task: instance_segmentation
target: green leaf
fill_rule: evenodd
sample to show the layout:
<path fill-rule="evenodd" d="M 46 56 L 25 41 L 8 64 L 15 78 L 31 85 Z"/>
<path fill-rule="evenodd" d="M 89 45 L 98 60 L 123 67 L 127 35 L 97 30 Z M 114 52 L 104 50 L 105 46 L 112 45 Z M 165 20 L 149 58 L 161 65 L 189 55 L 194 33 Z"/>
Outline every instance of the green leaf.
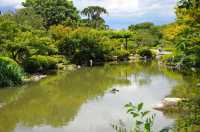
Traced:
<path fill-rule="evenodd" d="M 151 124 L 149 123 L 145 123 L 145 126 L 144 127 L 147 132 L 150 132 L 151 128 Z"/>
<path fill-rule="evenodd" d="M 146 111 L 144 112 L 140 112 L 142 113 L 142 117 L 143 117 L 150 113 L 150 111 Z"/>
<path fill-rule="evenodd" d="M 127 110 L 127 113 L 129 113 L 133 111 L 133 109 L 131 108 Z"/>
<path fill-rule="evenodd" d="M 139 114 L 134 112 L 131 112 L 131 114 L 132 114 L 134 118 L 139 116 Z"/>
<path fill-rule="evenodd" d="M 138 111 L 141 111 L 143 107 L 143 103 L 139 103 L 141 104 L 138 104 Z"/>
<path fill-rule="evenodd" d="M 159 132 L 169 132 L 171 128 L 169 127 L 167 127 L 163 129 Z"/>
<path fill-rule="evenodd" d="M 131 101 L 130 103 L 127 104 L 123 107 L 131 107 L 132 105 Z"/>
<path fill-rule="evenodd" d="M 138 126 L 143 124 L 143 122 L 141 121 L 136 121 L 136 125 Z"/>

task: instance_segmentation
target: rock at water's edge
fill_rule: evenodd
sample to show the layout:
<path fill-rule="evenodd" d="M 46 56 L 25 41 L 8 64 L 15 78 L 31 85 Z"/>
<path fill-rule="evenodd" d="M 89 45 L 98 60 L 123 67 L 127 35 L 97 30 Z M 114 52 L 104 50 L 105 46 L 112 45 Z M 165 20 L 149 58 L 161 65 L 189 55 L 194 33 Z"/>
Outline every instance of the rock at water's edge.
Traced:
<path fill-rule="evenodd" d="M 47 77 L 47 75 L 34 75 L 29 78 L 27 79 L 24 79 L 24 82 L 36 82 L 41 80 L 42 79 Z"/>
<path fill-rule="evenodd" d="M 153 107 L 155 110 L 165 110 L 165 109 L 177 106 L 179 102 L 183 100 L 184 99 L 178 98 L 164 98 L 161 102 Z"/>
<path fill-rule="evenodd" d="M 6 103 L 0 103 L 0 108 L 2 108 L 5 104 Z"/>

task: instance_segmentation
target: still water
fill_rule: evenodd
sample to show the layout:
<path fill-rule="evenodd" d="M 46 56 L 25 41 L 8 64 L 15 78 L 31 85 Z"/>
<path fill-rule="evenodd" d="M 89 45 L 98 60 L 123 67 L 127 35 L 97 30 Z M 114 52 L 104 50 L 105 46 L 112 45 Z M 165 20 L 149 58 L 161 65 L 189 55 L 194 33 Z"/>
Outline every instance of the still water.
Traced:
<path fill-rule="evenodd" d="M 137 103 L 144 102 L 145 106 L 145 109 L 152 110 L 152 107 L 162 99 L 170 94 L 174 86 L 181 80 L 182 76 L 177 73 L 172 72 L 158 66 L 155 61 L 151 63 L 123 64 L 107 64 L 101 67 L 85 68 L 79 69 L 75 71 L 69 71 L 61 72 L 56 75 L 52 75 L 41 81 L 27 84 L 17 88 L 10 88 L 0 89 L 0 103 L 2 106 L 0 109 L 0 132 L 114 132 L 110 124 L 115 124 L 121 119 L 128 127 L 131 125 L 131 121 L 126 112 L 124 105 L 130 102 Z M 161 112 L 153 110 L 156 115 L 154 130 L 157 131 L 164 127 L 173 124 L 174 119 L 166 116 Z M 109 92 L 114 88 L 120 91 L 116 93 Z"/>

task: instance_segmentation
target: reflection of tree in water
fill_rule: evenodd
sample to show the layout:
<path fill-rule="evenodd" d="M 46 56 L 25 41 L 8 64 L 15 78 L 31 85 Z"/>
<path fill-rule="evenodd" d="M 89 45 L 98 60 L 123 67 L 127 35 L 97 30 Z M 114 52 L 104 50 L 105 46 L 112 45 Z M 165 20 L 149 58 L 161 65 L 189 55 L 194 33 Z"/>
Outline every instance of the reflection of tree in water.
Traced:
<path fill-rule="evenodd" d="M 103 67 L 83 68 L 73 72 L 66 72 L 60 73 L 55 76 L 50 76 L 44 80 L 37 83 L 28 84 L 19 88 L 9 89 L 4 89 L 0 90 L 0 101 L 8 103 L 4 107 L 0 108 L 0 132 L 9 132 L 14 130 L 18 124 L 27 127 L 32 127 L 40 125 L 49 125 L 53 127 L 60 127 L 66 124 L 74 118 L 79 110 L 81 105 L 89 99 L 93 99 L 99 96 L 103 96 L 106 90 L 116 85 L 131 85 L 130 77 L 136 77 L 137 81 L 142 85 L 146 85 L 151 82 L 150 77 L 153 76 L 158 75 L 162 72 L 157 69 L 157 63 L 151 62 L 153 63 L 146 63 L 124 64 L 112 65 L 108 64 Z M 140 73 L 144 75 L 140 78 Z"/>
<path fill-rule="evenodd" d="M 95 97 L 103 95 L 106 90 L 114 85 L 129 85 L 130 83 L 125 77 L 126 74 L 131 74 L 131 70 L 130 65 L 122 65 L 118 66 L 108 66 L 104 68 L 100 67 L 89 69 L 90 68 L 85 68 L 69 73 L 63 73 L 56 76 L 52 76 L 48 78 L 37 83 L 29 84 L 18 89 L 9 89 L 1 90 L 0 94 L 1 98 L 0 99 L 9 104 L 0 109 L 0 131 L 5 132 L 9 132 L 14 130 L 18 124 L 20 124 L 27 127 L 31 127 L 39 125 L 50 125 L 54 127 L 59 127 L 64 125 L 71 120 L 72 120 L 78 111 L 81 105 L 89 99 L 95 98 Z"/>
<path fill-rule="evenodd" d="M 152 80 L 151 80 L 150 76 L 146 75 L 142 76 L 138 81 L 140 86 L 142 86 L 150 84 Z"/>

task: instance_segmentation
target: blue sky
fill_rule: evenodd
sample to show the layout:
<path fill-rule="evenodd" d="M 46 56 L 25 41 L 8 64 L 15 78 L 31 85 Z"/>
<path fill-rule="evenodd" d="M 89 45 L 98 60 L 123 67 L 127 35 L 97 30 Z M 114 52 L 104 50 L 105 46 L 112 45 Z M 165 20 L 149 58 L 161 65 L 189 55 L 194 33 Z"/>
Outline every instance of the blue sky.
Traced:
<path fill-rule="evenodd" d="M 74 3 L 76 7 L 80 10 L 90 5 L 97 5 L 105 7 L 108 11 L 109 13 L 110 14 L 103 17 L 106 19 L 106 23 L 112 28 L 118 29 L 123 28 L 127 28 L 129 24 L 134 24 L 142 22 L 153 22 L 158 25 L 169 23 L 174 21 L 175 19 L 175 13 L 174 9 L 176 5 L 177 0 L 74 0 Z M 21 8 L 21 4 L 20 3 L 24 0 L 0 0 L 0 10 L 11 10 Z"/>

